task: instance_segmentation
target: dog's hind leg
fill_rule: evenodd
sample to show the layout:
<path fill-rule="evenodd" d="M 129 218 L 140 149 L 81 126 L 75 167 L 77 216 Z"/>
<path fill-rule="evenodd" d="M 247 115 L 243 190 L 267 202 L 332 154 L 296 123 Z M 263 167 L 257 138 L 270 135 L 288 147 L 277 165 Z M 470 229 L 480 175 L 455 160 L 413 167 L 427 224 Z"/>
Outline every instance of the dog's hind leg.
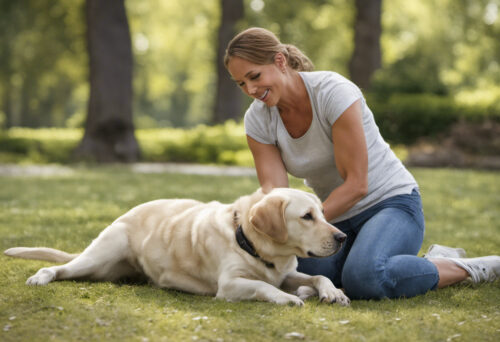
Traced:
<path fill-rule="evenodd" d="M 134 275 L 134 269 L 126 261 L 129 251 L 128 242 L 128 238 L 125 225 L 121 223 L 114 223 L 103 231 L 80 255 L 66 264 L 44 268 L 40 269 L 37 273 L 28 279 L 26 283 L 29 285 L 45 285 L 52 281 L 68 279 L 78 279 L 107 280 L 114 281 L 121 277 L 129 275 Z"/>

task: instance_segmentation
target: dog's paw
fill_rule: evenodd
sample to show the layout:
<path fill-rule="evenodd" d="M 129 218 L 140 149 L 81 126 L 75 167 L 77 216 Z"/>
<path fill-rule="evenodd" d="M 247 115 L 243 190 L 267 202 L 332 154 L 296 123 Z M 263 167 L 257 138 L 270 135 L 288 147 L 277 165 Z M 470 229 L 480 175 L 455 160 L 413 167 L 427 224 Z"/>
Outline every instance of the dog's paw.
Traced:
<path fill-rule="evenodd" d="M 301 286 L 297 289 L 296 294 L 301 300 L 305 300 L 311 297 L 317 296 L 318 294 L 318 292 L 313 287 L 307 286 Z"/>
<path fill-rule="evenodd" d="M 296 296 L 287 294 L 288 295 L 284 295 L 274 298 L 273 301 L 274 302 L 280 305 L 285 305 L 289 304 L 299 306 L 303 306 L 304 304 L 303 300 Z"/>
<path fill-rule="evenodd" d="M 47 268 L 42 268 L 34 275 L 27 280 L 25 284 L 33 286 L 36 285 L 45 285 L 54 280 L 55 280 L 56 276 L 56 272 Z"/>
<path fill-rule="evenodd" d="M 350 304 L 350 300 L 343 292 L 343 291 L 332 286 L 333 287 L 326 288 L 319 291 L 319 297 L 321 302 L 330 303 L 337 303 L 343 306 L 349 306 Z"/>

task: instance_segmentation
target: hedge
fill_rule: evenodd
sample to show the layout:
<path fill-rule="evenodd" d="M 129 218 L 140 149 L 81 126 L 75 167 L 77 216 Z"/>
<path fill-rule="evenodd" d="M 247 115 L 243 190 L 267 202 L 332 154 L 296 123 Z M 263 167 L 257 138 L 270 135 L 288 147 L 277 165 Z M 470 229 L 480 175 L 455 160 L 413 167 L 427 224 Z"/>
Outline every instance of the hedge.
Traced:
<path fill-rule="evenodd" d="M 252 166 L 253 162 L 251 154 L 247 147 L 243 125 L 228 120 L 225 124 L 212 127 L 201 125 L 191 129 L 165 128 L 137 130 L 136 137 L 141 148 L 142 161 L 151 162 L 171 162 L 206 163 Z M 0 131 L 0 163 L 70 163 L 72 152 L 77 146 L 83 135 L 82 129 L 49 128 L 31 129 L 25 128 L 12 128 L 6 131 Z"/>
<path fill-rule="evenodd" d="M 444 132 L 455 122 L 459 120 L 475 121 L 495 120 L 500 122 L 500 105 L 480 106 L 457 105 L 451 98 L 432 95 L 394 95 L 386 100 L 367 96 L 367 101 L 375 116 L 376 121 L 384 138 L 392 144 L 410 144 L 423 136 L 432 136 Z M 189 162 L 252 166 L 253 162 L 251 154 L 247 147 L 243 125 L 230 120 L 223 125 L 209 126 L 201 125 L 192 129 L 165 128 L 136 130 L 136 134 L 142 153 L 142 160 L 148 162 Z M 71 163 L 71 152 L 75 149 L 83 134 L 81 129 L 48 128 L 38 129 L 12 128 L 5 131 L 0 131 L 0 162 L 57 163 Z"/>
<path fill-rule="evenodd" d="M 233 165 L 244 165 L 249 166 L 253 165 L 251 154 L 247 147 L 245 134 L 243 125 L 237 124 L 233 121 L 229 121 L 224 124 L 216 126 L 209 126 L 201 125 L 191 129 L 176 129 L 172 128 L 139 130 L 137 132 L 137 136 L 142 152 L 142 157 L 144 161 L 161 162 L 166 161 L 181 162 L 211 163 Z"/>
<path fill-rule="evenodd" d="M 389 99 L 378 99 L 367 94 L 368 104 L 373 112 L 378 126 L 384 138 L 392 143 L 401 144 L 411 144 L 421 137 L 435 136 L 439 134 L 447 131 L 452 124 L 460 120 L 475 122 L 481 122 L 485 120 L 491 120 L 500 121 L 500 104 L 486 105 L 470 105 L 458 104 L 450 97 L 439 96 L 430 94 L 400 94 L 391 96 Z"/>

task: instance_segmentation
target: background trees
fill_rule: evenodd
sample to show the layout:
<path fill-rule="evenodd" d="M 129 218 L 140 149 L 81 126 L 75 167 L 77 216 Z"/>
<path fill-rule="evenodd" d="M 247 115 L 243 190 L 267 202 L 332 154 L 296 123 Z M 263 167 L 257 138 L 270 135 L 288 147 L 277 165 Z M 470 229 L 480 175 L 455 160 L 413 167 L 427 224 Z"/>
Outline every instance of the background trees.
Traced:
<path fill-rule="evenodd" d="M 139 157 L 139 147 L 134 134 L 134 128 L 132 116 L 132 53 L 129 26 L 125 9 L 124 0 L 86 0 L 87 39 L 90 68 L 90 95 L 88 105 L 88 111 L 85 123 L 85 132 L 82 140 L 76 151 L 77 159 L 93 159 L 100 162 L 130 162 L 137 161 Z"/>
<path fill-rule="evenodd" d="M 500 96 L 500 20 L 498 16 L 499 0 L 453 0 L 408 2 L 404 0 L 383 0 L 381 14 L 381 67 L 373 74 L 370 92 L 385 100 L 397 93 L 448 96 L 454 101 L 476 103 L 498 103 Z M 0 121 L 5 126 L 83 126 L 87 109 L 89 72 L 85 38 L 84 0 L 23 0 L 0 2 Z M 133 84 L 134 96 L 132 105 L 136 127 L 188 126 L 211 122 L 216 98 L 218 29 L 221 23 L 222 11 L 220 0 L 146 0 L 125 2 L 130 25 L 134 59 Z M 278 1 L 262 0 L 244 0 L 245 15 L 236 25 L 236 30 L 249 26 L 263 26 L 279 34 L 283 41 L 296 44 L 310 56 L 318 70 L 334 70 L 344 75 L 356 77 L 349 69 L 349 62 L 354 51 L 356 11 L 353 1 L 345 0 Z M 245 101 L 239 113 L 241 119 Z"/>
<path fill-rule="evenodd" d="M 239 119 L 242 108 L 242 92 L 236 86 L 229 76 L 224 64 L 223 59 L 225 54 L 226 46 L 236 33 L 236 25 L 239 20 L 243 19 L 244 11 L 244 5 L 243 0 L 220 0 L 221 13 L 220 24 L 218 31 L 216 44 L 217 48 L 216 60 L 217 76 L 215 103 L 213 114 L 212 123 L 221 123 L 229 119 Z"/>
<path fill-rule="evenodd" d="M 368 89 L 370 85 L 372 76 L 375 71 L 381 67 L 381 49 L 380 45 L 381 27 L 381 10 L 382 0 L 355 0 L 356 14 L 354 26 L 354 49 L 349 64 L 349 71 L 351 80 L 363 89 Z"/>
<path fill-rule="evenodd" d="M 21 0 L 23 1 L 0 1 L 0 121 L 4 120 L 5 126 L 25 126 L 29 127 L 46 126 L 64 126 L 67 118 L 76 113 L 84 114 L 88 91 L 86 80 L 87 57 L 85 43 L 85 25 L 82 1 Z"/>

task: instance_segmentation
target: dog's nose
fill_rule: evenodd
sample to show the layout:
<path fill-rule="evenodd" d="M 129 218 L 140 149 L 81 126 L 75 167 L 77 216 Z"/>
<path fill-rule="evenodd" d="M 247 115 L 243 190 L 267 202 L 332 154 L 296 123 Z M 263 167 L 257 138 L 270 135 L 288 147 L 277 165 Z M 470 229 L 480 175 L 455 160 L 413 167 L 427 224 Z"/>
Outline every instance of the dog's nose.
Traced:
<path fill-rule="evenodd" d="M 337 242 L 342 243 L 346 240 L 346 234 L 342 233 L 335 233 L 334 236 L 334 238 Z"/>

